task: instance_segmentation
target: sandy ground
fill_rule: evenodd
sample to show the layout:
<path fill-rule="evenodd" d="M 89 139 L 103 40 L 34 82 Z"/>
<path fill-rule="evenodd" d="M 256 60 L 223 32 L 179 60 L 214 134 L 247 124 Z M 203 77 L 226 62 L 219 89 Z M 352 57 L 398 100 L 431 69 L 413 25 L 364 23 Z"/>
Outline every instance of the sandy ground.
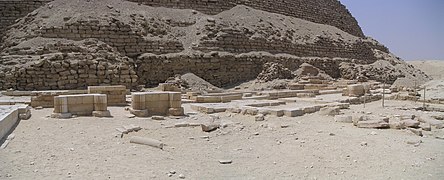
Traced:
<path fill-rule="evenodd" d="M 182 121 L 192 122 L 210 118 L 208 115 L 196 114 L 180 119 L 169 119 L 162 121 L 155 121 L 148 118 L 139 118 L 129 119 L 123 107 L 110 107 L 113 118 L 105 118 L 81 117 L 68 120 L 59 120 L 48 118 L 53 109 L 33 110 L 31 119 L 20 123 L 13 133 L 17 136 L 6 149 L 0 151 L 0 179 L 127 179 L 179 179 L 179 174 L 183 174 L 186 179 L 444 179 L 444 141 L 433 136 L 444 136 L 444 130 L 435 130 L 426 133 L 426 137 L 419 137 L 406 130 L 393 130 L 359 129 L 350 124 L 336 123 L 333 118 L 313 114 L 295 118 L 284 117 L 280 118 L 267 116 L 264 122 L 255 122 L 254 117 L 223 113 L 217 115 L 226 123 L 231 124 L 226 128 L 209 133 L 202 132 L 200 127 L 170 128 L 166 127 Z M 381 101 L 368 104 L 365 110 L 362 105 L 352 106 L 350 110 L 342 111 L 348 114 L 361 111 L 388 114 L 408 114 L 425 115 L 420 111 L 402 111 L 394 107 L 414 107 L 420 105 L 407 102 L 387 101 L 388 108 L 381 110 Z M 157 139 L 168 145 L 162 150 L 146 146 L 129 143 L 130 137 L 135 135 Z M 115 128 L 130 124 L 140 125 L 144 129 L 136 133 L 131 133 L 121 138 L 114 137 Z M 420 140 L 424 142 L 417 147 L 406 142 Z M 232 160 L 232 164 L 222 165 L 218 160 Z M 177 172 L 171 177 L 167 176 L 170 171 Z M 187 112 L 191 111 L 185 104 Z M 287 128 L 280 127 L 288 124 Z"/>

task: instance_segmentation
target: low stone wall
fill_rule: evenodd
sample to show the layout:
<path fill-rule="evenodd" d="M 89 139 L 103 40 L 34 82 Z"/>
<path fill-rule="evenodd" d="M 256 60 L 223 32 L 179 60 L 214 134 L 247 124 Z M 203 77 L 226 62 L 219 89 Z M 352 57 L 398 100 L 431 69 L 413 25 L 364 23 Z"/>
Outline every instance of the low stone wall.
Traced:
<path fill-rule="evenodd" d="M 18 109 L 12 106 L 0 106 L 0 140 L 2 139 L 8 134 L 18 121 L 19 120 L 19 116 Z"/>
<path fill-rule="evenodd" d="M 69 118 L 73 115 L 82 116 L 89 116 L 93 115 L 97 117 L 107 117 L 111 115 L 107 109 L 107 96 L 100 94 L 81 94 L 79 95 L 65 95 L 54 97 L 54 111 L 51 116 L 54 118 Z"/>
<path fill-rule="evenodd" d="M 30 118 L 31 114 L 30 109 L 29 111 L 28 105 L 15 105 L 11 106 L 0 106 L 0 140 L 1 140 L 7 136 L 19 121 L 20 119 L 24 119 L 25 120 Z"/>
<path fill-rule="evenodd" d="M 146 117 L 156 115 L 168 115 L 179 116 L 184 114 L 184 111 L 181 105 L 181 93 L 175 92 L 144 92 L 142 93 L 132 93 L 131 113 L 139 117 Z"/>
<path fill-rule="evenodd" d="M 52 108 L 54 107 L 54 97 L 62 95 L 68 95 L 81 94 L 85 94 L 87 93 L 86 90 L 60 90 L 56 91 L 33 91 L 26 95 L 32 96 L 31 99 L 31 106 L 35 108 L 35 107 Z M 19 93 L 22 94 L 24 93 Z"/>
<path fill-rule="evenodd" d="M 107 104 L 110 106 L 117 106 L 126 105 L 126 95 L 127 91 L 125 86 L 89 86 L 88 89 L 88 93 L 91 94 L 106 94 L 107 96 Z"/>

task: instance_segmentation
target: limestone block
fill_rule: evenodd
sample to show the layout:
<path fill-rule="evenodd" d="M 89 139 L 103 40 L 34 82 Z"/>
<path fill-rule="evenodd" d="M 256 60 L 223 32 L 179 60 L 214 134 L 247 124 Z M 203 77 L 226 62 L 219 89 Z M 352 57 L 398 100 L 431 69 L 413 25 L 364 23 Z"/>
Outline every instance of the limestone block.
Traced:
<path fill-rule="evenodd" d="M 340 111 L 340 108 L 338 107 L 323 107 L 325 108 L 321 108 L 319 112 L 320 115 L 331 116 L 339 115 Z"/>
<path fill-rule="evenodd" d="M 354 84 L 356 85 L 351 85 L 347 86 L 348 91 L 348 95 L 352 97 L 359 97 L 364 95 L 365 94 L 365 90 L 363 85 L 361 84 Z"/>
<path fill-rule="evenodd" d="M 389 124 L 382 120 L 370 120 L 368 121 L 360 121 L 357 123 L 357 127 L 362 128 L 388 128 L 390 127 Z"/>
<path fill-rule="evenodd" d="M 173 92 L 169 92 L 169 100 L 172 101 L 181 101 L 181 93 Z"/>
<path fill-rule="evenodd" d="M 316 112 L 316 107 L 305 107 L 304 109 L 303 107 L 304 114 L 307 114 Z"/>
<path fill-rule="evenodd" d="M 420 122 L 415 120 L 409 119 L 408 120 L 404 120 L 400 121 L 406 126 L 404 127 L 418 128 L 420 124 Z"/>
<path fill-rule="evenodd" d="M 66 97 L 54 97 L 54 113 L 68 113 L 68 98 Z"/>
<path fill-rule="evenodd" d="M 284 115 L 288 117 L 292 117 L 303 116 L 305 114 L 303 110 L 301 109 L 294 109 L 292 110 L 284 110 Z"/>
<path fill-rule="evenodd" d="M 284 116 L 284 110 L 280 110 L 272 109 L 270 110 L 269 111 L 270 115 L 274 115 L 275 116 L 280 117 Z"/>
<path fill-rule="evenodd" d="M 352 116 L 346 115 L 338 115 L 334 117 L 335 121 L 335 122 L 348 123 L 353 123 L 353 119 Z"/>
<path fill-rule="evenodd" d="M 177 92 L 181 92 L 181 89 L 174 84 L 168 83 L 162 83 L 158 85 L 160 86 L 159 87 L 161 91 L 168 91 Z"/>
<path fill-rule="evenodd" d="M 180 108 L 181 106 L 181 101 L 180 100 L 178 101 L 169 101 L 170 104 L 169 107 L 174 108 Z"/>
<path fill-rule="evenodd" d="M 201 103 L 217 103 L 222 102 L 221 97 L 219 96 L 197 96 L 196 98 L 196 102 Z"/>
<path fill-rule="evenodd" d="M 105 103 L 94 103 L 94 111 L 107 111 L 107 104 Z"/>
<path fill-rule="evenodd" d="M 181 106 L 180 108 L 169 108 L 168 112 L 169 110 L 168 114 L 172 116 L 183 116 L 184 114 L 184 110 Z"/>

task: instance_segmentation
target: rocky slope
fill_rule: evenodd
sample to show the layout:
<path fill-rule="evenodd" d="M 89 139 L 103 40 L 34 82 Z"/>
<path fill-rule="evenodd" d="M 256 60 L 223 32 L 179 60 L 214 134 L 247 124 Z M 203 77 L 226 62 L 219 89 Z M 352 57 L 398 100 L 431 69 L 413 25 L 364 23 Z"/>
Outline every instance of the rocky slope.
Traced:
<path fill-rule="evenodd" d="M 255 79 L 267 62 L 277 62 L 294 72 L 301 63 L 309 63 L 324 71 L 334 78 L 358 78 L 363 75 L 368 79 L 382 79 L 367 73 L 354 74 L 354 64 L 367 65 L 383 59 L 393 65 L 395 73 L 392 78 L 402 77 L 412 73 L 419 78 L 429 78 L 395 57 L 390 56 L 388 49 L 371 38 L 364 38 L 352 35 L 336 27 L 316 23 L 286 15 L 272 13 L 240 5 L 213 15 L 208 15 L 196 10 L 153 7 L 122 0 L 92 1 L 70 0 L 56 0 L 32 12 L 9 28 L 4 37 L 0 50 L 0 89 L 51 89 L 84 88 L 89 85 L 114 84 L 124 84 L 130 87 L 138 85 L 155 85 L 175 75 L 191 72 L 219 87 Z M 107 63 L 109 68 L 102 68 L 101 63 Z M 351 63 L 350 67 L 340 63 Z M 394 63 L 401 64 L 399 69 Z M 88 63 L 88 69 L 82 65 Z M 70 64 L 74 60 L 79 63 Z M 42 70 L 41 64 L 46 64 Z M 42 73 L 35 76 L 35 72 Z M 60 64 L 66 64 L 60 68 Z"/>

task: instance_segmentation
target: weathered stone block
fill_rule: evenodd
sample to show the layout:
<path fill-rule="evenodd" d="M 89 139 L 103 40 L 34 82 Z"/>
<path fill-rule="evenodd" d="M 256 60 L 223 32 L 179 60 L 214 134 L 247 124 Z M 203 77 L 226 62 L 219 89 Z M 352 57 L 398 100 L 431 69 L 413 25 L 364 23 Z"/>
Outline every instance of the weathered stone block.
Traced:
<path fill-rule="evenodd" d="M 284 115 L 288 117 L 294 117 L 301 116 L 305 114 L 303 110 L 301 109 L 294 109 L 292 110 L 284 110 Z"/>
<path fill-rule="evenodd" d="M 361 84 L 354 84 L 356 85 L 351 85 L 347 86 L 348 91 L 348 95 L 352 97 L 359 97 L 364 95 L 365 94 L 365 90 L 363 85 Z"/>
<path fill-rule="evenodd" d="M 369 120 L 367 121 L 360 121 L 357 123 L 357 127 L 362 128 L 388 128 L 390 127 L 389 124 L 382 120 Z"/>
<path fill-rule="evenodd" d="M 338 115 L 334 117 L 335 121 L 335 122 L 348 123 L 353 123 L 353 119 L 352 116 L 346 115 Z"/>

